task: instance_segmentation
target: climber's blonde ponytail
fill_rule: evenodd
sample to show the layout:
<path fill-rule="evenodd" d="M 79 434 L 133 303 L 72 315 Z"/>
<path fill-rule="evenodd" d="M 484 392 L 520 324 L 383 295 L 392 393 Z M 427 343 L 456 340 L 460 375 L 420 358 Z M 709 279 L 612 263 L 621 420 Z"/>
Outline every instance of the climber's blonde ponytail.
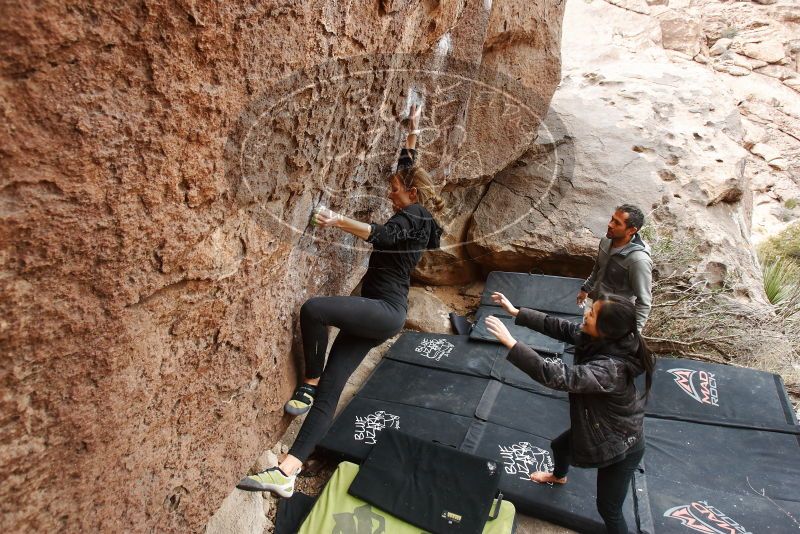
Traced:
<path fill-rule="evenodd" d="M 390 179 L 397 178 L 406 189 L 416 188 L 418 202 L 431 212 L 440 211 L 444 208 L 444 201 L 437 193 L 431 177 L 422 167 L 416 166 L 399 170 L 390 177 Z"/>

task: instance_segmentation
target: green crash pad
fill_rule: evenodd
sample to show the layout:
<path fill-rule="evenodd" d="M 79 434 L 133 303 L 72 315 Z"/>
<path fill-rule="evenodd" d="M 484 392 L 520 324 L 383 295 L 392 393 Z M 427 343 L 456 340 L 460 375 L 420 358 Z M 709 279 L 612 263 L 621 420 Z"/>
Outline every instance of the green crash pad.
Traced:
<path fill-rule="evenodd" d="M 318 534 L 322 533 L 341 534 L 428 534 L 418 528 L 374 507 L 363 501 L 350 495 L 347 491 L 359 470 L 358 465 L 348 462 L 341 462 L 320 495 L 316 503 L 299 530 L 297 534 Z M 511 534 L 514 528 L 515 508 L 510 502 L 502 501 L 497 519 L 487 521 L 482 534 Z M 496 509 L 494 504 L 492 510 Z"/>

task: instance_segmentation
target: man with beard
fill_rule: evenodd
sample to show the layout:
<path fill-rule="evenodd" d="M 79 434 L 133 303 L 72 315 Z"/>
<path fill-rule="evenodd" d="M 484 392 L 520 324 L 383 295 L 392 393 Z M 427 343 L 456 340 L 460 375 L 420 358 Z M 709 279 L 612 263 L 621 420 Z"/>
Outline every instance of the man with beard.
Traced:
<path fill-rule="evenodd" d="M 599 295 L 615 294 L 630 298 L 635 303 L 637 328 L 641 332 L 647 320 L 651 307 L 652 263 L 649 246 L 644 242 L 638 232 L 644 224 L 644 214 L 637 206 L 624 204 L 616 208 L 608 224 L 606 237 L 600 240 L 598 256 L 591 274 L 582 286 L 577 298 L 578 305 L 583 305 L 587 297 L 594 299 Z"/>

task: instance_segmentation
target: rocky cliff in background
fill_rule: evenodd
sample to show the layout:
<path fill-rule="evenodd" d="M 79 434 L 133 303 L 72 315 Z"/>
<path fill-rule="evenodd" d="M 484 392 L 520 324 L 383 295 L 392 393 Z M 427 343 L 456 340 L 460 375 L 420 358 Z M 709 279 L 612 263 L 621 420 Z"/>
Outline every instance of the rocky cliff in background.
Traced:
<path fill-rule="evenodd" d="M 755 0 L 751 2 L 730 2 L 703 0 L 671 0 L 663 5 L 652 5 L 648 15 L 659 23 L 663 37 L 662 43 L 672 61 L 681 64 L 694 63 L 702 65 L 715 76 L 717 83 L 733 95 L 743 126 L 742 146 L 747 150 L 745 175 L 754 188 L 753 240 L 758 242 L 782 229 L 800 217 L 800 175 L 797 170 L 800 159 L 800 3 L 790 0 Z"/>
<path fill-rule="evenodd" d="M 674 214 L 668 225 L 673 230 L 701 238 L 707 250 L 706 259 L 748 274 L 743 287 L 752 286 L 758 274 L 749 246 L 749 187 L 743 174 L 745 151 L 740 145 L 742 130 L 733 96 L 718 85 L 713 72 L 695 63 L 674 64 L 661 46 L 660 23 L 651 17 L 598 0 L 593 2 L 576 2 L 568 4 L 563 45 L 564 71 L 536 147 L 495 178 L 477 211 L 470 229 L 470 250 L 487 269 L 526 270 L 533 268 L 557 274 L 584 275 L 591 269 L 598 241 L 615 206 L 627 201 L 639 205 L 647 213 L 659 207 Z"/>
<path fill-rule="evenodd" d="M 466 231 L 457 204 L 476 205 L 490 178 L 526 152 L 558 80 L 562 0 L 402 2 L 383 0 L 348 9 L 335 2 L 274 3 L 144 2 L 138 4 L 60 3 L 5 5 L 2 18 L 2 104 L 0 202 L 2 253 L 0 344 L 3 394 L 1 524 L 3 531 L 183 531 L 199 529 L 255 458 L 283 431 L 282 405 L 297 375 L 295 320 L 300 303 L 311 294 L 349 293 L 363 272 L 366 251 L 307 229 L 308 211 L 320 201 L 358 216 L 384 218 L 383 180 L 404 134 L 398 123 L 414 94 L 426 99 L 421 159 L 450 190 L 446 242 L 455 243 Z M 430 273 L 447 272 L 447 263 L 465 261 L 462 247 L 427 262 Z M 467 81 L 447 85 L 439 72 Z"/>
<path fill-rule="evenodd" d="M 755 223 L 757 238 L 777 230 L 799 213 L 782 205 L 784 200 L 800 196 L 800 180 L 795 170 L 800 149 L 800 95 L 797 91 L 798 58 L 795 50 L 800 38 L 800 5 L 795 2 L 733 2 L 710 0 L 615 1 L 594 0 L 568 3 L 564 21 L 563 76 L 535 145 L 495 177 L 469 223 L 467 248 L 484 270 L 505 269 L 583 276 L 588 272 L 611 210 L 620 202 L 634 202 L 651 214 L 650 222 L 687 243 L 695 243 L 701 259 L 691 267 L 698 279 L 734 289 L 739 296 L 764 302 L 760 269 L 751 244 L 751 223 Z M 733 60 L 751 67 L 731 67 Z"/>

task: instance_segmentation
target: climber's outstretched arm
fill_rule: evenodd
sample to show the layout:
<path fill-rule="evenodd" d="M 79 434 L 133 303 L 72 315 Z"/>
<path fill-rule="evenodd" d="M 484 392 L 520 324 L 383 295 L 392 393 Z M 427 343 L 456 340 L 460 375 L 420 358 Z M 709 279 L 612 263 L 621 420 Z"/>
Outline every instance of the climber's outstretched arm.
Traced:
<path fill-rule="evenodd" d="M 333 227 L 341 229 L 360 238 L 365 240 L 369 238 L 371 231 L 371 225 L 349 218 L 326 208 L 316 211 L 313 217 L 313 222 L 317 225 L 323 227 Z"/>
<path fill-rule="evenodd" d="M 410 107 L 409 116 L 409 124 L 410 128 L 406 140 L 405 148 L 411 150 L 415 149 L 419 133 L 419 122 L 421 114 L 421 108 L 414 104 Z"/>
<path fill-rule="evenodd" d="M 362 239 L 366 240 L 370 237 L 372 230 L 372 225 L 352 219 L 326 208 L 322 208 L 315 210 L 312 220 L 312 223 L 318 226 L 325 227 L 333 227 L 341 229 Z M 410 129 L 407 135 L 405 147 L 401 152 L 400 160 L 398 167 L 411 166 L 414 164 L 416 154 L 415 149 L 419 132 L 419 122 L 421 114 L 421 108 L 414 104 L 410 107 L 409 116 L 409 125 Z"/>

